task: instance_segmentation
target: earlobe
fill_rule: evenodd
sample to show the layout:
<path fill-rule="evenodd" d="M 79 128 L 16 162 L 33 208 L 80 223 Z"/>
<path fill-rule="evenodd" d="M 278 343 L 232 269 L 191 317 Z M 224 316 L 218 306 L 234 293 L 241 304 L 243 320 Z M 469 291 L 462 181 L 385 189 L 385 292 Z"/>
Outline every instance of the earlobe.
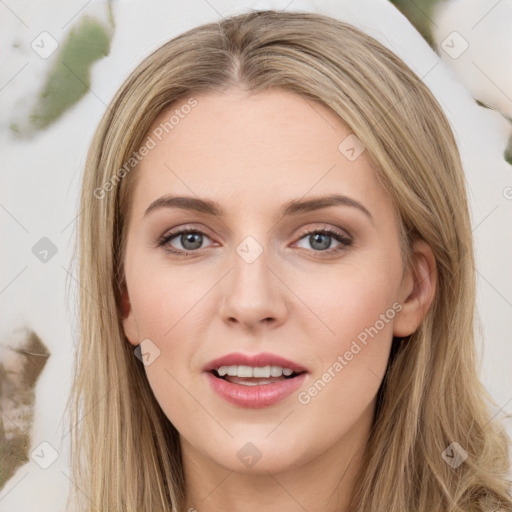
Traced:
<path fill-rule="evenodd" d="M 130 312 L 131 306 L 127 289 L 125 284 L 123 284 L 121 296 L 121 308 L 123 319 L 127 317 L 129 313 Z"/>
<path fill-rule="evenodd" d="M 410 267 L 406 271 L 402 282 L 401 295 L 401 299 L 402 309 L 395 319 L 393 327 L 393 334 L 397 337 L 405 337 L 410 335 L 418 328 L 431 305 L 435 295 L 437 279 L 436 263 L 432 248 L 423 240 L 418 240 L 414 242 L 412 249 L 412 259 Z"/>
<path fill-rule="evenodd" d="M 122 322 L 125 335 L 128 340 L 132 345 L 137 346 L 139 345 L 138 327 L 137 327 L 133 310 L 129 297 L 128 291 L 126 285 L 123 285 L 121 297 Z"/>

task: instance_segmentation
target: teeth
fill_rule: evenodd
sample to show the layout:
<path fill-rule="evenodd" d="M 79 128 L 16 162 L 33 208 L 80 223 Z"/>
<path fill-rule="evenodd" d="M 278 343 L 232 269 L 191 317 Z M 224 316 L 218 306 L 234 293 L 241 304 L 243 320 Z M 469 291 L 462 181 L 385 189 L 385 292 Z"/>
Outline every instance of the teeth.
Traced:
<path fill-rule="evenodd" d="M 233 365 L 231 366 L 221 366 L 216 370 L 220 377 L 225 376 L 224 375 L 251 378 L 260 378 L 279 377 L 283 375 L 288 376 L 292 375 L 293 370 L 287 368 L 283 368 L 279 366 L 272 366 L 268 365 L 264 367 L 253 367 L 242 365 Z"/>
<path fill-rule="evenodd" d="M 263 367 L 254 367 L 252 370 L 252 376 L 258 378 L 266 378 L 270 377 L 271 373 L 271 371 L 270 366 L 267 366 Z"/>
<path fill-rule="evenodd" d="M 216 370 L 220 377 L 227 375 L 227 368 L 229 367 L 223 366 Z"/>
<path fill-rule="evenodd" d="M 271 366 L 270 369 L 270 373 L 272 377 L 278 377 L 282 375 L 283 373 L 283 368 L 282 368 L 278 366 Z"/>
<path fill-rule="evenodd" d="M 248 366 L 238 366 L 238 370 L 237 373 L 238 377 L 253 377 L 253 368 L 252 368 Z"/>

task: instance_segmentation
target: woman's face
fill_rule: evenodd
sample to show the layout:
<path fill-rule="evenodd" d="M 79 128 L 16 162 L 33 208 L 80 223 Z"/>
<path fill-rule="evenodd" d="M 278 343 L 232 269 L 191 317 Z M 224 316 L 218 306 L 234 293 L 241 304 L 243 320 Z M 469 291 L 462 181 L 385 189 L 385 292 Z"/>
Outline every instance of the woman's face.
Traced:
<path fill-rule="evenodd" d="M 129 224 L 125 260 L 126 283 L 124 329 L 131 344 L 141 346 L 148 381 L 162 410 L 180 433 L 185 459 L 240 472 L 275 472 L 316 460 L 321 455 L 352 452 L 365 442 L 371 426 L 377 392 L 385 372 L 393 335 L 409 335 L 415 320 L 403 305 L 413 288 L 410 274 L 403 272 L 397 221 L 391 199 L 381 186 L 361 144 L 339 118 L 328 109 L 285 90 L 274 90 L 249 96 L 237 89 L 225 93 L 197 94 L 194 108 L 182 108 L 186 100 L 159 116 L 149 134 L 154 143 L 139 165 Z M 173 123 L 168 122 L 177 109 Z"/>

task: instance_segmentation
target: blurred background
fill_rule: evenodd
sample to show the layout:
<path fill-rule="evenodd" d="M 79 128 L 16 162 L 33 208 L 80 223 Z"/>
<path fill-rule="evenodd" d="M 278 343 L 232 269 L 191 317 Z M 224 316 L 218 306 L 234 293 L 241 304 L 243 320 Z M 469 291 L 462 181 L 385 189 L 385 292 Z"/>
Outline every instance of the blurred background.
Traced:
<path fill-rule="evenodd" d="M 479 331 L 477 341 L 482 360 L 481 378 L 498 405 L 492 410 L 512 435 L 512 335 L 512 121 L 512 0 L 407 0 L 235 1 L 193 0 L 186 2 L 159 0 L 138 1 L 74 0 L 64 3 L 57 1 L 1 0 L 0 5 L 0 212 L 0 236 L 2 241 L 0 279 L 0 512 L 64 511 L 67 491 L 73 484 L 68 465 L 70 431 L 64 409 L 69 393 L 77 334 L 76 290 L 80 285 L 72 255 L 78 210 L 79 188 L 86 152 L 95 128 L 112 97 L 127 75 L 146 55 L 172 37 L 192 27 L 249 9 L 283 9 L 319 12 L 351 22 L 395 51 L 428 85 L 441 103 L 454 129 L 467 177 L 477 257 Z"/>
<path fill-rule="evenodd" d="M 454 72 L 457 77 L 468 89 L 479 105 L 492 109 L 501 115 L 504 121 L 502 130 L 509 135 L 504 154 L 507 162 L 512 164 L 512 2 L 505 0 L 390 0 L 409 20 L 433 49 L 441 56 Z M 471 45 L 470 54 L 465 58 L 459 58 L 457 50 L 450 54 L 451 46 L 455 47 L 457 40 L 460 44 L 461 57 L 467 43 L 467 50 Z M 456 32 L 455 41 L 445 40 L 452 32 Z M 482 69 L 479 65 L 478 61 L 486 66 Z"/>

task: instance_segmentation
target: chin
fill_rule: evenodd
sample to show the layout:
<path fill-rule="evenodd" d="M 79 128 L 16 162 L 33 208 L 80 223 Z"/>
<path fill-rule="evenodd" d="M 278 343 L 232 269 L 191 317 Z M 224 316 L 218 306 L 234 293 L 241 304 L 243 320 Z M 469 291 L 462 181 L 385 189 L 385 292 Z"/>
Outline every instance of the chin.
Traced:
<path fill-rule="evenodd" d="M 274 452 L 260 451 L 258 452 L 250 446 L 245 447 L 245 451 L 241 457 L 222 454 L 219 458 L 215 458 L 216 453 L 211 455 L 215 463 L 232 472 L 256 476 L 268 476 L 268 474 L 275 474 L 283 472 L 297 466 L 300 462 L 291 454 L 278 454 Z M 252 462 L 249 457 L 253 457 Z"/>
<path fill-rule="evenodd" d="M 253 435 L 248 435 L 246 429 L 243 435 L 222 443 L 216 441 L 216 445 L 204 446 L 202 451 L 206 452 L 215 463 L 230 471 L 254 475 L 267 475 L 282 472 L 303 463 L 309 458 L 305 451 L 305 438 L 299 433 L 287 433 L 287 436 L 278 436 L 274 439 L 269 434 L 276 425 L 274 424 L 270 429 L 266 427 Z M 311 454 L 311 459 L 315 455 Z"/>

